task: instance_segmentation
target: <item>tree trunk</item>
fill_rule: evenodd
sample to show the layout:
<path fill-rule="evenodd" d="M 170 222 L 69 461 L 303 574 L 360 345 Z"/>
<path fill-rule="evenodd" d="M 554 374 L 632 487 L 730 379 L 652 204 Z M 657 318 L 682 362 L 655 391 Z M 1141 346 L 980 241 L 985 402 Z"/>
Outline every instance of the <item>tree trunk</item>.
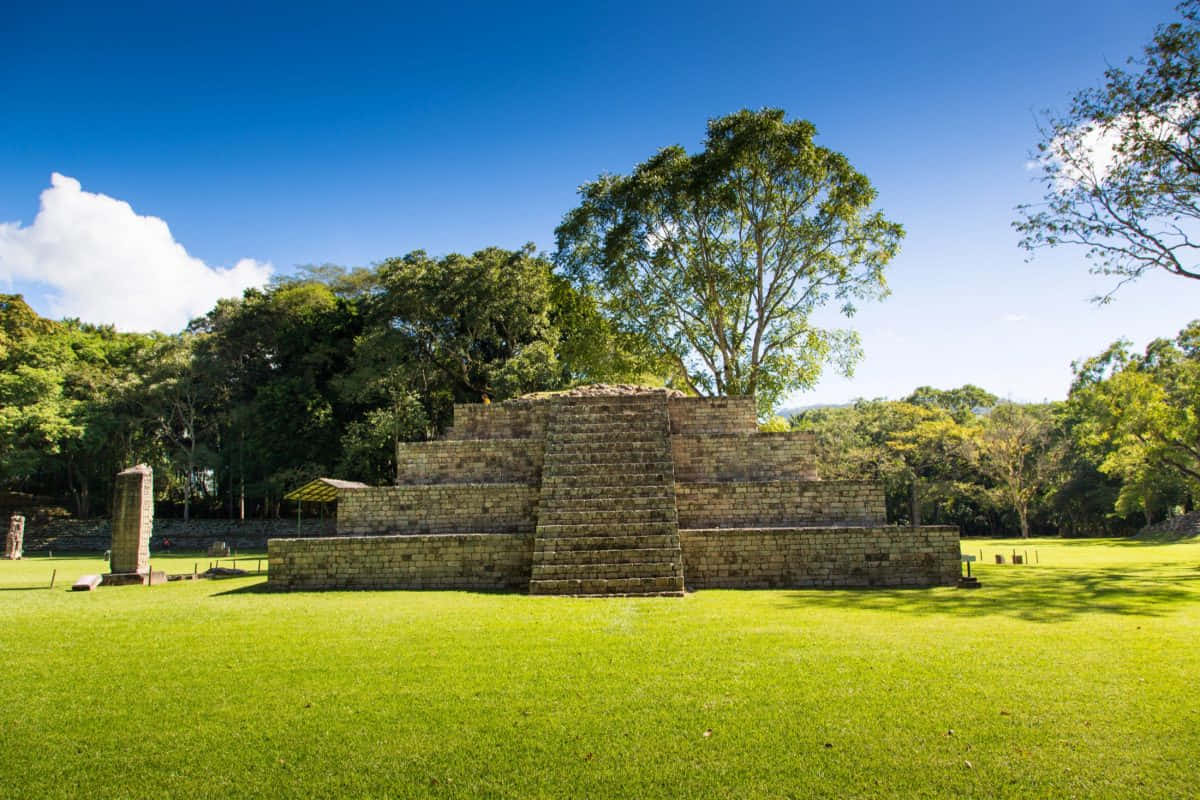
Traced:
<path fill-rule="evenodd" d="M 918 481 L 914 474 L 910 487 L 910 503 L 911 509 L 910 518 L 911 526 L 915 528 L 921 525 L 920 503 Z"/>
<path fill-rule="evenodd" d="M 1018 506 L 1018 511 L 1021 534 L 1023 539 L 1029 539 L 1028 508 L 1024 505 Z"/>

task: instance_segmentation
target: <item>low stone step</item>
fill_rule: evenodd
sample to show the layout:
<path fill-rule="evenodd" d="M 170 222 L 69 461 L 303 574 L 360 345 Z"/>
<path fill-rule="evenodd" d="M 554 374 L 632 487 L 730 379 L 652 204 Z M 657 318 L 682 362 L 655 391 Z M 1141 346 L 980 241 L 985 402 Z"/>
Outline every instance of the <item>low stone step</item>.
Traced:
<path fill-rule="evenodd" d="M 539 504 L 539 508 L 553 508 L 559 503 L 572 503 L 586 501 L 601 501 L 612 504 L 612 507 L 623 507 L 619 504 L 634 500 L 650 500 L 667 499 L 674 504 L 674 485 L 665 483 L 660 485 L 626 486 L 570 486 L 548 487 L 543 484 Z"/>
<path fill-rule="evenodd" d="M 544 563 L 555 564 L 576 564 L 580 565 L 595 564 L 630 563 L 678 563 L 681 557 L 681 552 L 678 548 L 668 547 L 652 548 L 603 549 L 553 550 L 541 551 L 540 555 L 544 559 Z"/>
<path fill-rule="evenodd" d="M 537 518 L 539 525 L 573 525 L 587 523 L 605 523 L 620 522 L 625 523 L 676 522 L 676 511 L 674 505 L 661 503 L 653 507 L 636 509 L 627 507 L 600 509 L 592 508 L 581 509 L 572 504 L 559 509 L 540 509 Z"/>
<path fill-rule="evenodd" d="M 665 535 L 677 532 L 677 524 L 673 520 L 656 522 L 592 522 L 576 524 L 537 524 L 536 535 L 552 538 L 641 535 Z"/>
<path fill-rule="evenodd" d="M 586 563 L 557 563 L 549 561 L 533 565 L 531 578 L 535 580 L 562 579 L 581 579 L 600 578 L 604 579 L 653 577 L 682 575 L 682 565 L 677 561 L 648 562 Z"/>
<path fill-rule="evenodd" d="M 674 487 L 673 474 L 663 472 L 633 472 L 622 474 L 605 471 L 597 471 L 593 473 L 543 476 L 542 485 L 542 495 L 548 489 L 552 490 L 580 488 L 602 488 L 613 490 L 608 493 L 615 496 L 625 495 L 624 489 L 655 487 Z"/>
<path fill-rule="evenodd" d="M 601 429 L 598 425 L 596 430 L 582 430 L 568 429 L 547 431 L 546 440 L 548 447 L 565 445 L 612 441 L 617 434 L 610 429 Z M 657 441 L 662 443 L 664 447 L 669 445 L 669 432 L 665 426 L 660 430 L 656 428 L 619 432 L 623 441 L 646 442 L 652 443 Z"/>
<path fill-rule="evenodd" d="M 679 576 L 658 576 L 650 577 L 599 579 L 568 579 L 530 580 L 530 594 L 575 594 L 598 595 L 683 592 L 683 579 Z"/>
<path fill-rule="evenodd" d="M 587 451 L 557 452 L 547 452 L 542 465 L 542 469 L 563 467 L 574 464 L 607 464 L 619 462 L 653 463 L 669 463 L 663 458 L 667 453 L 660 447 L 646 447 L 646 449 L 635 449 L 626 445 L 619 443 L 594 446 Z"/>
<path fill-rule="evenodd" d="M 561 477 L 584 474 L 590 475 L 607 472 L 619 475 L 653 473 L 673 474 L 673 465 L 672 461 L 654 460 L 641 461 L 624 459 L 625 454 L 618 451 L 600 457 L 607 459 L 602 461 L 579 461 L 573 460 L 555 465 L 551 468 L 543 467 L 543 475 L 548 473 L 553 477 Z"/>
<path fill-rule="evenodd" d="M 539 517 L 546 513 L 561 513 L 571 511 L 585 512 L 590 511 L 612 511 L 618 509 L 633 511 L 668 509 L 674 511 L 675 503 L 673 494 L 664 492 L 649 496 L 624 496 L 617 498 L 612 496 L 563 498 L 543 495 L 539 507 Z"/>
<path fill-rule="evenodd" d="M 631 420 L 605 422 L 599 421 L 584 421 L 561 426 L 555 425 L 549 426 L 547 430 L 547 441 L 562 441 L 590 434 L 598 434 L 611 435 L 615 433 L 630 433 L 645 437 L 659 431 L 664 437 L 669 436 L 669 431 L 665 420 L 653 423 L 643 420 Z"/>
<path fill-rule="evenodd" d="M 573 550 L 589 550 L 593 551 L 610 550 L 679 548 L 679 540 L 677 535 L 655 534 L 631 534 L 629 535 L 552 537 L 546 536 L 536 536 L 534 544 L 535 555 L 550 552 Z"/>

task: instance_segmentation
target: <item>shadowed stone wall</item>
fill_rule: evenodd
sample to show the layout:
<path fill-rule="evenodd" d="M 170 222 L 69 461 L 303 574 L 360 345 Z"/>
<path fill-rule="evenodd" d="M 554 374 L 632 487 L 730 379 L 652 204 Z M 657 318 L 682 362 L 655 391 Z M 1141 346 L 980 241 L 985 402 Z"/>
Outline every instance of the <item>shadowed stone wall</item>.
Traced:
<path fill-rule="evenodd" d="M 119 473 L 115 478 L 110 569 L 112 573 L 145 573 L 149 571 L 149 543 L 153 525 L 153 480 L 151 468 L 143 463 Z"/>

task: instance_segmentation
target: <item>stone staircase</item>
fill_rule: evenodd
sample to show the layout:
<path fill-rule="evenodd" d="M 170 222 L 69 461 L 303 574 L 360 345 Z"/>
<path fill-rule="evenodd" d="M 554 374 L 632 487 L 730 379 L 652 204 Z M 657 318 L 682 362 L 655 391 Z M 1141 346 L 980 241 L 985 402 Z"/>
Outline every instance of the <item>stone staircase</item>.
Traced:
<path fill-rule="evenodd" d="M 678 532 L 667 401 L 664 395 L 559 398 L 548 422 L 530 590 L 531 594 L 679 596 L 683 595 L 683 568 Z"/>

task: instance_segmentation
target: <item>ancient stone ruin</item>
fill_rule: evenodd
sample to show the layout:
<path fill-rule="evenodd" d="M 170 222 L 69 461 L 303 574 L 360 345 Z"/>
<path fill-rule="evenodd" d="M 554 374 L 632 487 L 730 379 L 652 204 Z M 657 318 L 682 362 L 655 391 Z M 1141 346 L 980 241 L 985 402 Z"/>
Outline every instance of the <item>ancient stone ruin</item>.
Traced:
<path fill-rule="evenodd" d="M 104 576 L 105 584 L 135 583 L 147 581 L 150 569 L 149 560 L 149 543 L 153 526 L 153 476 L 150 466 L 141 464 L 118 473 L 115 479 L 110 566 L 111 573 Z"/>
<path fill-rule="evenodd" d="M 13 514 L 10 518 L 6 541 L 5 558 L 11 560 L 20 560 L 23 555 L 25 520 L 25 516 L 18 514 Z"/>
<path fill-rule="evenodd" d="M 270 540 L 270 585 L 287 589 L 370 588 L 441 588 L 526 590 L 535 594 L 612 595 L 678 595 L 687 589 L 735 588 L 953 585 L 959 573 L 959 539 L 956 527 L 887 527 L 882 486 L 872 481 L 821 481 L 809 434 L 758 432 L 753 397 L 692 398 L 665 391 L 618 387 L 587 387 L 568 393 L 534 396 L 492 405 L 456 405 L 454 427 L 439 441 L 403 444 L 398 451 L 398 485 L 340 490 L 336 537 Z"/>

